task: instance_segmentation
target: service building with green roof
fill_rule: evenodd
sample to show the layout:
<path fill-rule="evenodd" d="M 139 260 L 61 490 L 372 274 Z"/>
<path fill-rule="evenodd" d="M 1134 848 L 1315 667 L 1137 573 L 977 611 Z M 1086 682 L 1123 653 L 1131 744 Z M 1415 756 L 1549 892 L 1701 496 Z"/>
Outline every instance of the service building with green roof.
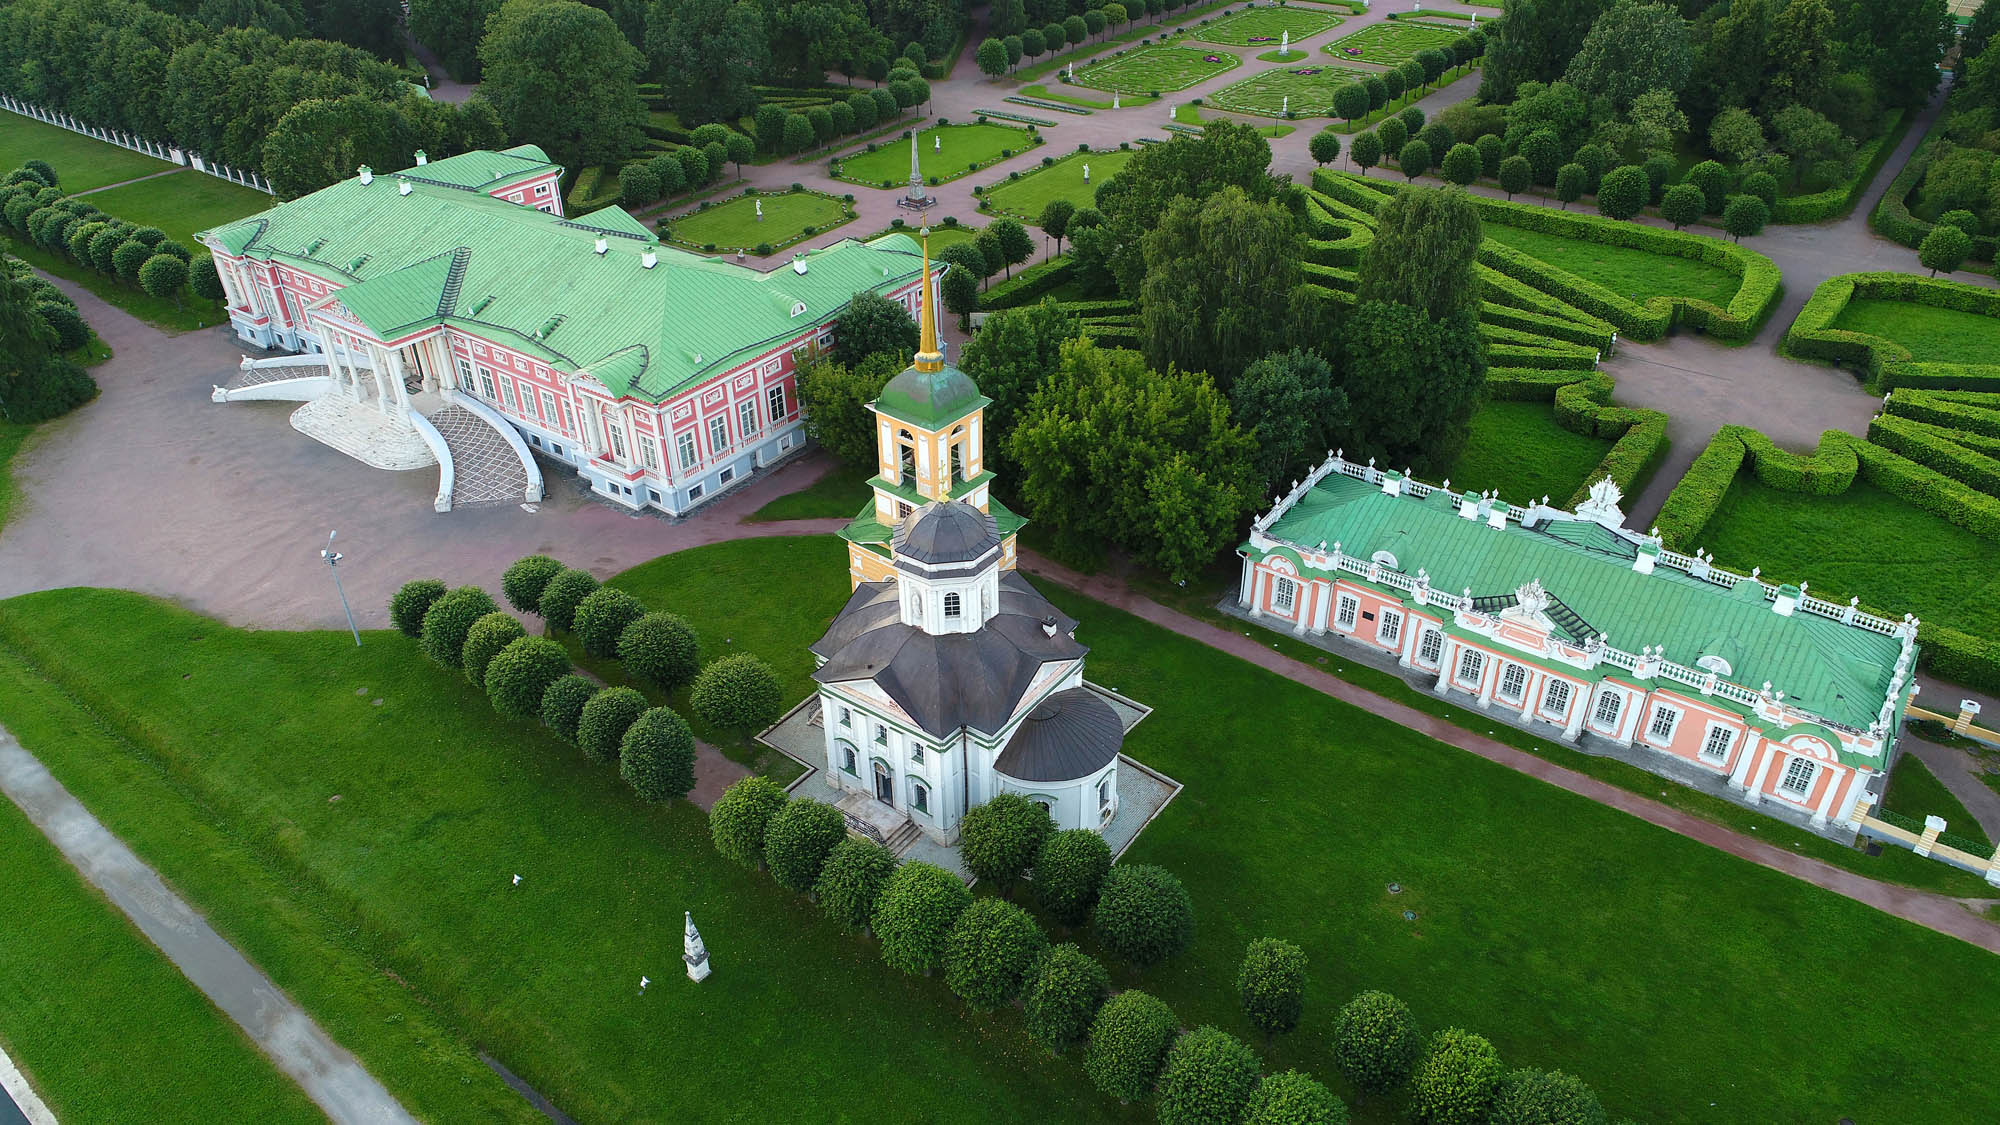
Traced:
<path fill-rule="evenodd" d="M 394 421 L 456 405 L 512 427 L 538 455 L 574 466 L 595 492 L 626 506 L 681 514 L 803 445 L 795 372 L 809 350 L 831 344 L 833 323 L 857 292 L 872 290 L 917 311 L 922 256 L 916 242 L 899 233 L 804 253 L 769 274 L 664 246 L 646 225 L 617 207 L 565 217 L 556 185 L 561 171 L 532 145 L 498 152 L 472 152 L 380 176 L 363 167 L 356 177 L 196 236 L 214 253 L 236 334 L 254 345 L 303 353 L 299 363 L 323 363 L 328 397 Z"/>
<path fill-rule="evenodd" d="M 1255 523 L 1244 545 L 1237 611 L 1307 638 L 1340 638 L 1436 692 L 1514 724 L 1610 754 L 1828 834 L 1852 836 L 1857 803 L 1890 764 L 1894 735 L 1914 688 L 1916 620 L 1889 620 L 1713 566 L 1705 556 L 1665 552 L 1658 538 L 1626 530 L 1615 484 L 1601 480 L 1575 514 L 1538 503 L 1517 509 L 1492 496 L 1453 493 L 1335 455 Z"/>

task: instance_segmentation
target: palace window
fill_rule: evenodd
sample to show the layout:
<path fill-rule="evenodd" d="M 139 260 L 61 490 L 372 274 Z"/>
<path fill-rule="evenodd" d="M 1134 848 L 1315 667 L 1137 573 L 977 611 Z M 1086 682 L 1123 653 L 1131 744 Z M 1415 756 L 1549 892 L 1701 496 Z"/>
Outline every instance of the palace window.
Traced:
<path fill-rule="evenodd" d="M 1704 757 L 1719 761 L 1726 759 L 1733 744 L 1734 732 L 1728 727 L 1710 727 L 1701 753 Z"/>
<path fill-rule="evenodd" d="M 640 436 L 637 441 L 642 463 L 647 470 L 658 472 L 659 468 L 657 449 L 657 443 L 650 437 Z"/>
<path fill-rule="evenodd" d="M 1653 741 L 1663 743 L 1671 741 L 1681 713 L 1665 706 L 1658 706 L 1653 712 L 1648 730 L 1648 738 Z"/>
<path fill-rule="evenodd" d="M 551 392 L 542 389 L 539 394 L 542 410 L 542 418 L 551 425 L 556 424 L 557 414 L 556 401 Z"/>
<path fill-rule="evenodd" d="M 550 185 L 546 183 L 542 183 L 535 186 L 535 194 L 538 196 L 545 196 L 549 194 L 550 190 Z"/>
<path fill-rule="evenodd" d="M 1336 625 L 1341 629 L 1350 630 L 1355 627 L 1358 611 L 1358 600 L 1344 595 L 1338 601 Z"/>
<path fill-rule="evenodd" d="M 607 422 L 607 429 L 612 452 L 614 459 L 622 463 L 626 460 L 626 454 L 624 434 L 621 426 L 614 422 Z"/>
<path fill-rule="evenodd" d="M 469 361 L 458 357 L 456 364 L 459 385 L 468 389 L 475 387 L 473 379 L 473 371 Z"/>
<path fill-rule="evenodd" d="M 684 470 L 693 467 L 696 463 L 698 458 L 695 435 L 691 432 L 683 432 L 676 437 L 677 452 L 680 468 Z"/>
<path fill-rule="evenodd" d="M 912 781 L 911 806 L 916 812 L 928 813 L 928 791 L 926 786 L 920 782 Z"/>
<path fill-rule="evenodd" d="M 775 422 L 782 419 L 787 415 L 785 390 L 783 385 L 779 384 L 771 387 L 768 392 L 769 417 Z"/>
<path fill-rule="evenodd" d="M 746 400 L 739 404 L 739 428 L 742 434 L 747 438 L 758 431 L 758 423 L 755 400 Z"/>
<path fill-rule="evenodd" d="M 1293 611 L 1295 603 L 1295 589 L 1296 585 L 1293 580 L 1283 577 L 1278 577 L 1275 581 L 1273 596 L 1273 609 L 1279 612 L 1288 613 Z"/>
<path fill-rule="evenodd" d="M 1377 638 L 1380 643 L 1386 645 L 1393 645 L 1399 642 L 1402 617 L 1400 613 L 1384 611 L 1379 622 Z"/>
<path fill-rule="evenodd" d="M 569 401 L 565 399 L 560 401 L 562 426 L 565 433 L 574 433 L 576 428 Z"/>
<path fill-rule="evenodd" d="M 688 499 L 690 503 L 699 500 L 705 493 L 704 485 L 696 484 L 689 488 L 688 493 Z"/>
<path fill-rule="evenodd" d="M 1802 798 L 1808 794 L 1817 771 L 1817 764 L 1809 758 L 1795 757 L 1789 763 L 1780 787 L 1784 791 Z"/>
<path fill-rule="evenodd" d="M 499 381 L 502 399 L 507 408 L 525 414 L 526 410 L 518 406 L 515 399 L 513 384 L 511 380 L 503 376 Z"/>
<path fill-rule="evenodd" d="M 1564 716 L 1569 708 L 1571 695 L 1571 686 L 1567 681 L 1551 680 L 1545 694 L 1543 705 L 1544 711 L 1559 717 Z"/>
<path fill-rule="evenodd" d="M 1423 633 L 1419 644 L 1418 662 L 1435 667 L 1441 658 L 1444 637 L 1440 631 L 1433 629 Z"/>
<path fill-rule="evenodd" d="M 1612 691 L 1605 691 L 1598 699 L 1592 721 L 1601 727 L 1609 728 L 1616 727 L 1623 699 L 1619 693 Z"/>
<path fill-rule="evenodd" d="M 718 474 L 718 483 L 726 485 L 735 479 L 736 471 L 734 467 L 724 467 Z"/>
<path fill-rule="evenodd" d="M 729 444 L 726 418 L 720 414 L 710 418 L 708 424 L 708 432 L 712 452 L 719 453 L 728 448 Z"/>
<path fill-rule="evenodd" d="M 1484 660 L 1484 655 L 1476 649 L 1467 648 L 1461 650 L 1455 679 L 1468 686 L 1477 686 L 1481 679 Z"/>
<path fill-rule="evenodd" d="M 489 401 L 496 402 L 500 401 L 495 385 L 492 372 L 487 368 L 481 365 L 478 369 L 480 384 L 484 397 Z"/>
<path fill-rule="evenodd" d="M 1504 666 L 1499 691 L 1500 698 L 1518 704 L 1524 697 L 1528 676 L 1527 670 L 1522 664 L 1508 663 Z"/>
<path fill-rule="evenodd" d="M 959 594 L 955 592 L 949 592 L 944 595 L 943 603 L 944 609 L 944 616 L 949 619 L 954 619 L 961 616 L 961 599 Z"/>

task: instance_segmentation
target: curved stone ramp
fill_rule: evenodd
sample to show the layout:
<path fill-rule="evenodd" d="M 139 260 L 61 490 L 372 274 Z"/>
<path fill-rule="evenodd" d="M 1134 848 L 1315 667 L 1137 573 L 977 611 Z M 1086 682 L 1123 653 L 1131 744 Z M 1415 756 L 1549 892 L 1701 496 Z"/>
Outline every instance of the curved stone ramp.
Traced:
<path fill-rule="evenodd" d="M 300 356 L 269 360 L 255 361 L 245 358 L 242 365 L 228 383 L 215 387 L 211 396 L 213 402 L 262 401 L 310 401 L 323 395 L 332 385 L 329 368 L 323 357 Z"/>
<path fill-rule="evenodd" d="M 525 466 L 505 438 L 487 421 L 460 405 L 448 404 L 427 416 L 444 440 L 450 454 L 453 477 L 450 493 L 451 507 L 474 503 L 504 501 L 520 502 L 527 498 L 531 482 Z"/>

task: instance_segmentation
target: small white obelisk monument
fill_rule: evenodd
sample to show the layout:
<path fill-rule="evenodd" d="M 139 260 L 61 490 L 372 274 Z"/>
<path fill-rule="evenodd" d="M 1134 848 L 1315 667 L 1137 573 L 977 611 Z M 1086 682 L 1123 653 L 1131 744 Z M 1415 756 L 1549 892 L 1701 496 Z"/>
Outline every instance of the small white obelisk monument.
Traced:
<path fill-rule="evenodd" d="M 711 973 L 708 951 L 691 917 L 691 912 L 686 912 L 684 936 L 684 960 L 689 978 L 697 983 L 703 980 Z"/>

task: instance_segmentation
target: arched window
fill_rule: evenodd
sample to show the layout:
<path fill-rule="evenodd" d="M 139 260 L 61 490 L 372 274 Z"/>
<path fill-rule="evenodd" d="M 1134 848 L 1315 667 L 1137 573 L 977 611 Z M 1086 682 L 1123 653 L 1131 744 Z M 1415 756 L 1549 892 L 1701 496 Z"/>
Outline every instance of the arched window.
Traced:
<path fill-rule="evenodd" d="M 858 776 L 858 760 L 855 748 L 843 742 L 840 746 L 841 768 L 849 774 Z"/>
<path fill-rule="evenodd" d="M 959 618 L 961 614 L 961 599 L 959 594 L 955 592 L 949 592 L 944 595 L 944 616 L 949 619 Z"/>
<path fill-rule="evenodd" d="M 928 787 L 921 782 L 913 781 L 911 791 L 911 808 L 918 812 L 928 813 Z"/>

